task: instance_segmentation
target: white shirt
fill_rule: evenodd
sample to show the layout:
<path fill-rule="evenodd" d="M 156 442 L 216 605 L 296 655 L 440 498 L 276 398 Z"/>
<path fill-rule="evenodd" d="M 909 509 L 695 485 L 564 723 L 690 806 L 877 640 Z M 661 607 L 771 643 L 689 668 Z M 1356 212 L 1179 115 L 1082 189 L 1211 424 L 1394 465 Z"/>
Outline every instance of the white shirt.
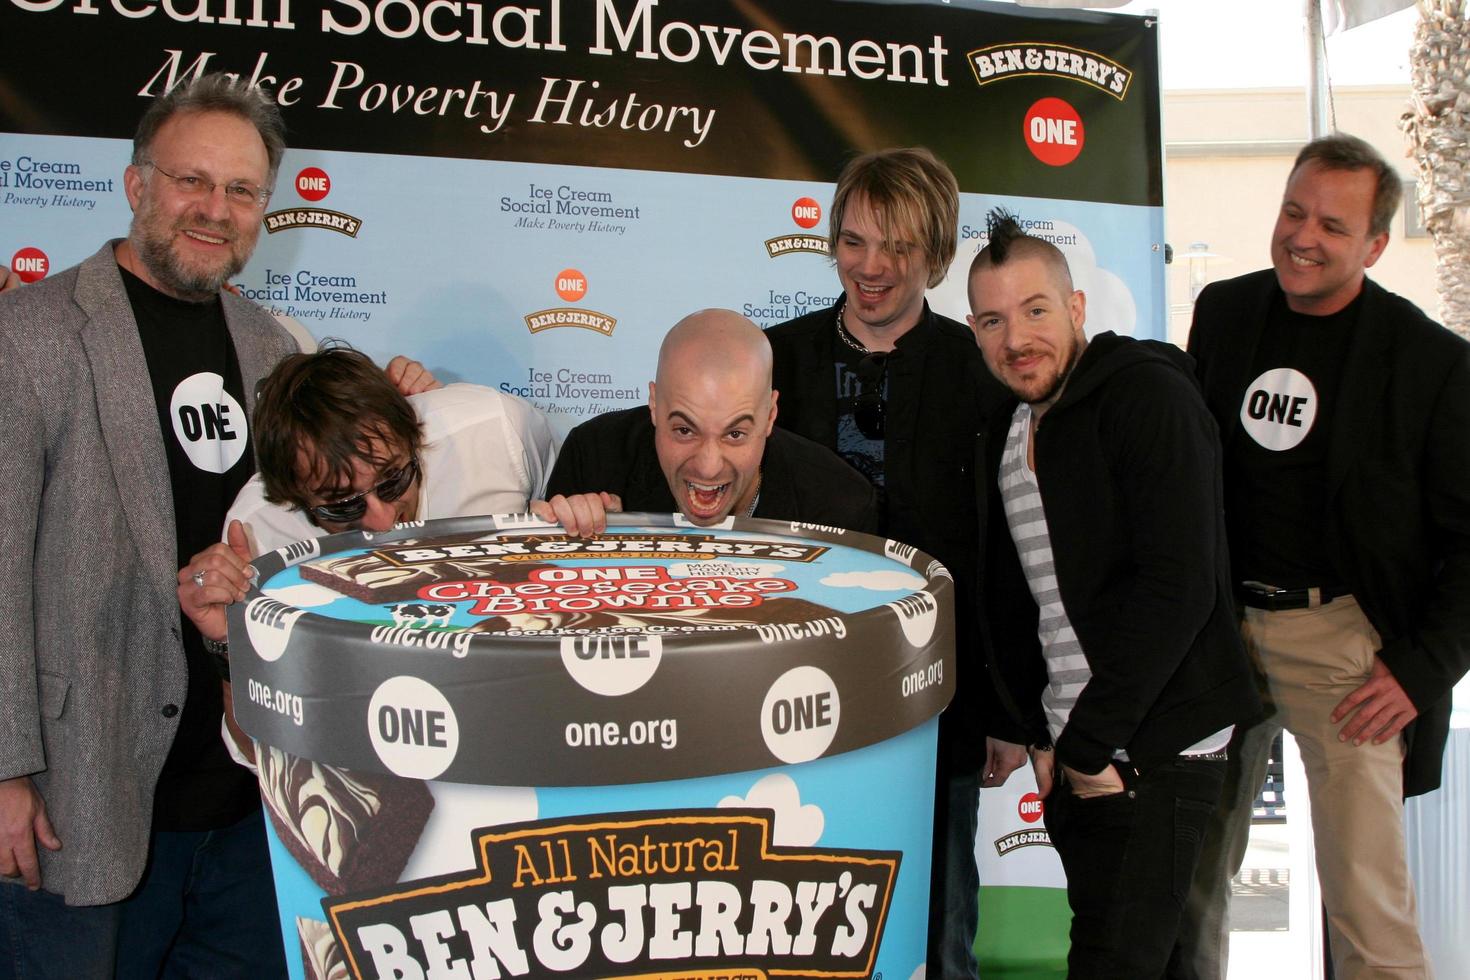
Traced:
<path fill-rule="evenodd" d="M 530 500 L 542 496 L 560 443 L 544 415 L 522 399 L 478 385 L 455 384 L 408 397 L 424 429 L 424 446 L 420 460 L 419 508 L 415 520 L 526 512 Z M 226 525 L 238 518 L 244 525 L 253 556 L 327 533 L 310 522 L 303 511 L 265 501 L 261 477 L 257 474 L 242 488 L 227 516 Z"/>

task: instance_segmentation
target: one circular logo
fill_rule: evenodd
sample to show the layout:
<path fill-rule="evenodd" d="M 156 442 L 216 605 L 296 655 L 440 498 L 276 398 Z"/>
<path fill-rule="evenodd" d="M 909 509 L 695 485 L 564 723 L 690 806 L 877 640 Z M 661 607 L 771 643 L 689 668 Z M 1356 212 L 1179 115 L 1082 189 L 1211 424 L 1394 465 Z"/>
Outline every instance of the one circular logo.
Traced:
<path fill-rule="evenodd" d="M 173 391 L 170 409 L 176 439 L 194 465 L 204 471 L 219 474 L 226 473 L 241 457 L 249 441 L 248 425 L 245 413 L 236 399 L 226 390 L 221 376 L 211 372 L 201 372 L 184 379 Z"/>
<path fill-rule="evenodd" d="M 1240 420 L 1243 427 L 1259 445 L 1269 450 L 1284 451 L 1298 446 L 1310 432 L 1316 416 L 1319 402 L 1315 387 L 1307 376 L 1292 368 L 1278 368 L 1264 372 L 1247 387 L 1240 411 Z"/>
<path fill-rule="evenodd" d="M 575 302 L 580 300 L 586 295 L 588 287 L 586 277 L 578 270 L 574 268 L 569 268 L 561 271 L 556 277 L 555 288 L 557 295 L 566 302 Z"/>
<path fill-rule="evenodd" d="M 804 229 L 811 229 L 819 223 L 821 216 L 821 208 L 818 202 L 810 197 L 803 197 L 796 200 L 791 207 L 791 216 L 796 225 Z"/>
<path fill-rule="evenodd" d="M 384 681 L 375 692 L 369 704 L 367 720 L 371 742 L 379 758 L 390 771 L 405 778 L 429 780 L 438 777 L 452 764 L 457 753 L 459 734 L 456 716 L 448 701 L 435 686 L 417 677 L 399 675 Z"/>
<path fill-rule="evenodd" d="M 46 276 L 49 271 L 49 257 L 40 249 L 33 247 L 23 247 L 14 253 L 10 262 L 11 268 L 23 282 L 29 284 L 38 281 Z"/>
<path fill-rule="evenodd" d="M 584 689 L 603 696 L 620 696 L 638 690 L 654 676 L 661 660 L 661 637 L 654 635 L 595 635 L 565 636 L 560 639 L 561 659 L 570 676 Z"/>
<path fill-rule="evenodd" d="M 775 681 L 765 696 L 761 710 L 761 730 L 768 749 L 780 760 L 789 764 L 803 763 L 821 757 L 831 745 L 840 723 L 840 696 L 835 684 L 826 672 L 814 666 L 806 665 L 788 670 Z"/>
<path fill-rule="evenodd" d="M 1024 121 L 1024 133 L 1027 146 L 1036 159 L 1050 166 L 1064 166 L 1073 162 L 1084 148 L 1084 127 L 1080 116 L 1074 107 L 1060 98 L 1046 97 L 1033 104 L 1027 112 Z"/>
<path fill-rule="evenodd" d="M 1028 792 L 1019 799 L 1017 807 L 1018 815 L 1023 822 L 1030 823 L 1035 823 L 1044 816 L 1044 805 L 1040 796 L 1034 792 Z"/>
<path fill-rule="evenodd" d="M 305 614 L 303 610 L 271 598 L 259 597 L 247 604 L 245 615 L 248 639 L 253 650 L 263 661 L 272 662 L 280 659 L 286 651 L 294 624 Z"/>
<path fill-rule="evenodd" d="M 327 173 L 322 169 L 315 167 L 308 167 L 301 170 L 296 177 L 295 186 L 300 197 L 307 201 L 316 202 L 325 198 L 331 190 L 331 182 Z"/>
<path fill-rule="evenodd" d="M 909 644 L 916 648 L 925 647 L 931 640 L 938 618 L 938 603 L 926 589 L 886 604 L 898 616 L 902 631 Z"/>

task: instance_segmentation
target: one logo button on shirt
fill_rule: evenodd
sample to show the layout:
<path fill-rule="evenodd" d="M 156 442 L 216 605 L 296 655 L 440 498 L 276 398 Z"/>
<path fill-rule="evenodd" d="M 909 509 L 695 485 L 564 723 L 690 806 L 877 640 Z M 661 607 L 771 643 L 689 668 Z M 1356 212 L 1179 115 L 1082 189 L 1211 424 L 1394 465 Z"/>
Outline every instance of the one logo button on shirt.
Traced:
<path fill-rule="evenodd" d="M 1240 420 L 1243 427 L 1260 446 L 1273 451 L 1289 450 L 1299 445 L 1310 432 L 1318 412 L 1319 400 L 1314 386 L 1308 377 L 1295 369 L 1278 368 L 1264 372 L 1247 387 L 1240 413 Z"/>
<path fill-rule="evenodd" d="M 221 376 L 211 372 L 200 372 L 182 380 L 173 392 L 170 408 L 175 437 L 191 461 L 198 469 L 222 475 L 231 469 L 244 453 L 249 437 L 246 415 L 237 400 L 226 390 Z"/>

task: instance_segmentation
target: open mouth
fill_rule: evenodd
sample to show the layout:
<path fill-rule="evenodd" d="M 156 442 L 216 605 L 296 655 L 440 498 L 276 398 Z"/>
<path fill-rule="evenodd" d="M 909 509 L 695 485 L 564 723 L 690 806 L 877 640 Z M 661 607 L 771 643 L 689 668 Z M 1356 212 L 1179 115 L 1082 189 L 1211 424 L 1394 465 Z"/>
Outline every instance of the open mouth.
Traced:
<path fill-rule="evenodd" d="M 723 502 L 732 484 L 726 483 L 713 485 L 701 484 L 685 480 L 686 492 L 692 513 L 702 517 L 714 516 L 721 513 Z"/>
<path fill-rule="evenodd" d="M 855 283 L 861 301 L 871 304 L 879 302 L 889 292 L 892 287 L 888 286 L 874 286 L 861 283 Z"/>
<path fill-rule="evenodd" d="M 1322 265 L 1320 261 L 1309 259 L 1292 252 L 1287 252 L 1292 265 L 1298 268 L 1308 268 Z"/>

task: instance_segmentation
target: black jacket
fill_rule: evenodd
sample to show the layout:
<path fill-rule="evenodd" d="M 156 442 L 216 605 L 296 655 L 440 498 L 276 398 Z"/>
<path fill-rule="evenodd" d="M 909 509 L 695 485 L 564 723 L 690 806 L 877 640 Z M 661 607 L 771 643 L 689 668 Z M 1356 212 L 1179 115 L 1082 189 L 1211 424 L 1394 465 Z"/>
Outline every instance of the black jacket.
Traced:
<path fill-rule="evenodd" d="M 1061 396 L 1035 427 L 1035 464 L 1062 601 L 1092 672 L 1056 744 L 1058 761 L 1085 773 L 1098 773 L 1121 747 L 1140 768 L 1161 762 L 1222 728 L 1251 719 L 1260 707 L 1237 628 L 1226 544 L 1219 439 L 1184 356 L 1176 347 L 1103 333 L 1087 346 Z M 1047 739 L 1040 698 L 1047 677 L 1037 634 L 1038 608 L 1031 599 L 1000 504 L 997 476 L 1011 414 L 995 417 L 984 439 L 988 626 L 1005 686 L 1037 739 Z"/>
<path fill-rule="evenodd" d="M 575 427 L 565 440 L 548 481 L 547 495 L 606 491 L 620 496 L 624 510 L 669 513 L 678 509 L 657 459 L 650 409 L 642 406 L 601 415 Z M 767 441 L 761 464 L 761 485 L 754 517 L 811 523 L 871 533 L 877 528 L 877 502 L 871 485 L 833 453 L 790 433 L 775 428 Z"/>
<path fill-rule="evenodd" d="M 975 623 L 978 527 L 974 499 L 974 442 L 986 413 L 1000 408 L 1009 394 L 987 371 L 969 328 L 932 312 L 926 305 L 920 322 L 900 339 L 888 360 L 885 432 L 885 484 L 879 533 L 916 547 L 943 562 L 956 581 L 957 694 L 942 718 L 941 731 L 955 766 L 972 769 L 983 761 L 986 733 L 1012 741 L 1025 740 L 1007 713 L 999 710 L 978 641 Z M 774 356 L 773 386 L 779 393 L 777 424 L 834 450 L 837 444 L 836 317 L 840 304 L 767 329 Z"/>
<path fill-rule="evenodd" d="M 1439 786 L 1454 685 L 1470 666 L 1470 343 L 1431 321 L 1413 304 L 1367 280 L 1345 363 L 1328 443 L 1327 554 L 1337 575 L 1348 586 L 1384 642 L 1379 655 L 1421 714 L 1406 730 L 1405 793 L 1413 796 Z M 1198 299 L 1189 345 L 1210 409 L 1219 422 L 1225 445 L 1239 436 L 1239 408 L 1247 386 L 1254 378 L 1255 351 L 1280 288 L 1271 269 L 1209 285 Z"/>

